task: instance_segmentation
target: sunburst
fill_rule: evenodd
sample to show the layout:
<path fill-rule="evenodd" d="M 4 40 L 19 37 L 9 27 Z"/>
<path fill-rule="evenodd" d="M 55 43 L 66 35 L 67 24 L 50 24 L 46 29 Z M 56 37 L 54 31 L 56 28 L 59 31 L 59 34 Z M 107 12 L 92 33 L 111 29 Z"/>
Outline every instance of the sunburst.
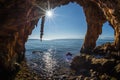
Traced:
<path fill-rule="evenodd" d="M 50 18 L 54 15 L 53 14 L 52 10 L 48 10 L 47 12 L 46 10 L 46 16 Z"/>
<path fill-rule="evenodd" d="M 42 41 L 42 38 L 44 30 L 44 23 L 46 22 L 50 23 L 48 22 L 53 22 L 54 26 L 55 24 L 54 19 L 56 15 L 55 13 L 55 9 L 53 9 L 51 8 L 49 0 L 47 1 L 47 5 L 46 9 L 41 7 L 41 6 L 35 3 L 32 5 L 34 5 L 40 9 L 41 10 L 43 10 L 39 12 L 43 14 L 41 17 L 37 17 L 39 18 L 37 19 L 42 18 L 41 21 L 42 19 L 41 24 L 41 28 L 40 33 L 41 31 L 40 37 Z M 44 20 L 45 20 L 45 21 L 44 22 Z"/>

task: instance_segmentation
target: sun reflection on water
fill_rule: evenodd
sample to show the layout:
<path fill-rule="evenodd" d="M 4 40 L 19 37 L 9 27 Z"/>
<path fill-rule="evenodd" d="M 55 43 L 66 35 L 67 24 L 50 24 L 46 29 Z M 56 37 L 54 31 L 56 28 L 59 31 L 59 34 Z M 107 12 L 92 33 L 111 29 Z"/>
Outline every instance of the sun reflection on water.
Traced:
<path fill-rule="evenodd" d="M 57 65 L 57 62 L 53 55 L 55 52 L 51 49 L 49 49 L 48 52 L 45 52 L 42 59 L 43 59 L 44 63 L 45 70 L 47 74 L 47 76 L 52 76 L 54 73 L 55 66 Z"/>
<path fill-rule="evenodd" d="M 51 79 L 58 78 L 59 76 L 59 78 L 63 75 L 65 74 L 63 73 L 69 74 L 69 70 L 67 62 L 66 64 L 64 58 L 61 58 L 58 54 L 57 56 L 57 52 L 58 52 L 54 46 L 52 47 L 49 48 L 49 49 L 42 52 L 37 51 L 36 53 L 31 53 L 31 55 L 27 55 L 28 58 L 27 59 L 28 66 L 32 68 L 33 72 L 34 71 L 39 75 L 45 80 L 48 80 L 48 78 Z"/>

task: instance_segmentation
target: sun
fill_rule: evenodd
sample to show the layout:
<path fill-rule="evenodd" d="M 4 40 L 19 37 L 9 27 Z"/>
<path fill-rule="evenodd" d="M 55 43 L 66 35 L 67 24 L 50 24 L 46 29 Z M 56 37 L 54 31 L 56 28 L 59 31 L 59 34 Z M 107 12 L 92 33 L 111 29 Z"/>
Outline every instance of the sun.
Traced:
<path fill-rule="evenodd" d="M 50 18 L 53 17 L 53 11 L 51 10 L 46 10 L 46 16 Z"/>

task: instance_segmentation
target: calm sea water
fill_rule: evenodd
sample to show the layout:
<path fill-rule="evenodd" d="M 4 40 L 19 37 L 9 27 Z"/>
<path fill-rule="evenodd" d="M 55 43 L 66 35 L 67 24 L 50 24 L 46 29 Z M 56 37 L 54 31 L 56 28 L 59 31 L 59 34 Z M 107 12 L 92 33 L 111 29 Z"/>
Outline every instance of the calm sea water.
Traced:
<path fill-rule="evenodd" d="M 45 77 L 51 77 L 55 75 L 62 75 L 64 73 L 69 74 L 69 64 L 70 63 L 66 62 L 65 56 L 66 58 L 65 54 L 68 52 L 71 52 L 73 55 L 73 57 L 80 54 L 79 52 L 84 40 L 82 39 L 68 39 L 52 40 L 48 40 L 40 42 L 42 41 L 35 39 L 29 39 L 26 44 L 26 58 L 28 66 L 38 73 Z M 97 45 L 100 45 L 106 42 L 113 42 L 113 40 L 104 40 L 106 39 L 102 40 L 102 39 L 97 41 Z"/>

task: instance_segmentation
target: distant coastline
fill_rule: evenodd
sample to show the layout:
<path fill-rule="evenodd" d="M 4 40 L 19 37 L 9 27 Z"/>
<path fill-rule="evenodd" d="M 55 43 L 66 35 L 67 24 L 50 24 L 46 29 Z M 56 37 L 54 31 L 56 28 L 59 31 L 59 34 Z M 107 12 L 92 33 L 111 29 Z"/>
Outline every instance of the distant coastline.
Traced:
<path fill-rule="evenodd" d="M 84 40 L 84 38 L 79 39 L 78 37 L 78 39 L 76 38 L 77 39 L 71 38 L 66 39 L 68 38 L 64 39 L 43 39 L 43 41 L 47 41 L 51 40 L 49 41 L 61 40 Z M 109 38 L 105 37 L 107 38 L 100 38 L 97 40 L 110 40 L 114 41 L 114 38 Z M 30 40 L 41 40 L 39 39 L 27 39 Z"/>

